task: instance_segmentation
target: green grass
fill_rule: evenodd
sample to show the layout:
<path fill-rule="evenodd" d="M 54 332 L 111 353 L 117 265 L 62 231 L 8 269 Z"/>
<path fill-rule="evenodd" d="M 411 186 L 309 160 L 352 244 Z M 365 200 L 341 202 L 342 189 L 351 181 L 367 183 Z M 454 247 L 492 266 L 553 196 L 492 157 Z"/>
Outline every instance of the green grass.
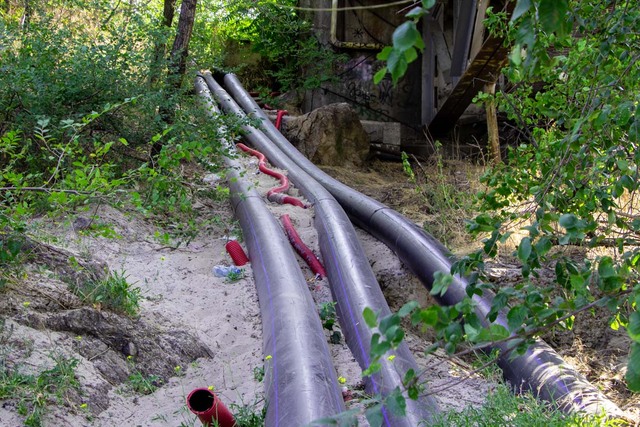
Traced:
<path fill-rule="evenodd" d="M 86 302 L 94 304 L 98 304 L 102 307 L 134 317 L 137 316 L 139 309 L 139 303 L 141 296 L 141 292 L 139 287 L 135 287 L 127 281 L 128 277 L 124 272 L 112 272 L 106 279 L 99 281 L 89 282 L 79 286 L 72 286 L 72 291 L 79 296 Z"/>
<path fill-rule="evenodd" d="M 229 404 L 229 408 L 233 414 L 236 421 L 236 427 L 262 427 L 264 424 L 266 413 L 266 405 L 260 405 L 264 402 L 262 398 L 256 397 L 252 403 L 243 403 L 239 405 L 234 403 Z"/>
<path fill-rule="evenodd" d="M 43 419 L 47 405 L 62 405 L 69 402 L 71 391 L 80 392 L 80 385 L 75 375 L 75 370 L 78 363 L 78 359 L 67 358 L 60 356 L 51 356 L 56 363 L 53 367 L 36 375 L 21 373 L 16 367 L 10 368 L 0 365 L 0 400 L 12 400 L 16 402 L 17 411 L 24 419 L 24 425 L 30 427 L 38 427 L 43 425 Z"/>
<path fill-rule="evenodd" d="M 447 412 L 438 416 L 435 422 L 428 425 L 439 427 L 463 426 L 486 427 L 500 426 L 505 427 L 565 427 L 574 426 L 579 427 L 613 426 L 617 425 L 615 421 L 606 421 L 601 417 L 590 417 L 578 414 L 566 414 L 538 400 L 530 394 L 515 396 L 506 385 L 500 385 L 488 395 L 485 404 L 478 408 L 468 408 L 460 412 Z"/>

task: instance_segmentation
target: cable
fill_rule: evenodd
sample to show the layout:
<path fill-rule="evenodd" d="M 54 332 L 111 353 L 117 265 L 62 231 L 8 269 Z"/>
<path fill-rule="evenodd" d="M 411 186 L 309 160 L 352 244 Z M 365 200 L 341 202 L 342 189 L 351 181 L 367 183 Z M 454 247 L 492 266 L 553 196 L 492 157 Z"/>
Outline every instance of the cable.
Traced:
<path fill-rule="evenodd" d="M 323 8 L 301 7 L 297 6 L 281 5 L 281 7 L 295 10 L 316 12 L 314 11 L 323 12 L 336 10 L 338 11 L 359 10 L 363 10 L 378 9 L 396 6 L 408 3 L 414 3 L 416 0 L 401 0 L 395 2 L 377 5 L 361 6 L 352 6 L 334 9 L 332 8 Z"/>

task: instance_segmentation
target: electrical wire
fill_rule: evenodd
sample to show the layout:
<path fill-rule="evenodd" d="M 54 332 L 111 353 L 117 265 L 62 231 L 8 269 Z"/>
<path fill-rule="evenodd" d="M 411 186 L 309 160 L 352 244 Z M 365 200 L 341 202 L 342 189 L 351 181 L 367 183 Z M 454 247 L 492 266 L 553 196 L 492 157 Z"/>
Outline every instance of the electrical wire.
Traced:
<path fill-rule="evenodd" d="M 281 7 L 287 8 L 295 10 L 316 12 L 323 12 L 337 10 L 338 12 L 342 11 L 357 10 L 365 10 L 386 8 L 390 7 L 397 6 L 409 3 L 415 3 L 415 0 L 400 0 L 394 2 L 376 5 L 358 6 L 350 6 L 336 9 L 332 8 L 323 8 L 303 7 L 297 6 L 281 5 Z"/>

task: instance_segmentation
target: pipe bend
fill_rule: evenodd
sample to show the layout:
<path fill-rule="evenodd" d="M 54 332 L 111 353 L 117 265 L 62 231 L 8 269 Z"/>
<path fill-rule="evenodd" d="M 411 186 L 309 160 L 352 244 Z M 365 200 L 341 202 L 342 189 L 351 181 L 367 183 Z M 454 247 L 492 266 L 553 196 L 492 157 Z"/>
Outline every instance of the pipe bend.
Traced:
<path fill-rule="evenodd" d="M 247 140 L 267 156 L 272 164 L 289 171 L 290 178 L 314 206 L 316 227 L 319 237 L 321 250 L 332 292 L 337 303 L 338 316 L 346 341 L 361 367 L 365 370 L 369 365 L 369 348 L 373 331 L 367 326 L 362 315 L 364 308 L 370 307 L 384 315 L 389 314 L 390 310 L 349 219 L 339 204 L 327 190 L 275 146 L 260 130 L 247 126 Z M 380 362 L 382 366 L 381 372 L 365 378 L 365 387 L 372 394 L 385 396 L 397 387 L 403 390 L 402 380 L 407 370 L 412 369 L 417 372 L 417 366 L 406 343 L 402 343 L 396 351 L 399 356 L 391 361 L 384 357 Z M 431 420 L 439 410 L 434 398 L 427 396 L 417 401 L 407 400 L 407 417 L 393 417 L 387 410 L 383 408 L 384 424 L 390 427 L 414 426 L 426 420 Z M 235 101 L 229 101 L 226 93 L 212 77 L 205 75 L 206 82 L 218 98 L 227 114 L 240 114 L 242 111 Z"/>
<path fill-rule="evenodd" d="M 236 76 L 226 73 L 224 80 L 226 86 L 245 111 L 262 120 L 262 131 L 285 156 L 329 191 L 341 205 L 352 220 L 388 246 L 419 279 L 427 289 L 431 289 L 435 271 L 450 272 L 455 258 L 445 247 L 426 231 L 420 229 L 410 220 L 379 202 L 351 188 L 326 174 L 300 153 L 266 118 L 265 114 L 246 94 Z M 540 398 L 557 405 L 564 410 L 600 414 L 603 408 L 610 415 L 624 417 L 623 411 L 573 368 L 566 364 L 552 348 L 541 340 L 527 350 L 525 354 L 512 360 L 503 351 L 498 362 L 506 379 L 516 387 L 524 385 Z M 447 292 L 438 302 L 445 305 L 455 305 L 466 296 L 467 279 L 455 277 Z M 477 314 L 482 317 L 483 307 L 491 306 L 492 294 L 486 293 L 481 299 L 480 310 Z M 504 313 L 497 318 L 506 327 Z M 562 375 L 557 375 L 555 371 L 561 371 Z M 583 399 L 577 396 L 589 396 Z"/>

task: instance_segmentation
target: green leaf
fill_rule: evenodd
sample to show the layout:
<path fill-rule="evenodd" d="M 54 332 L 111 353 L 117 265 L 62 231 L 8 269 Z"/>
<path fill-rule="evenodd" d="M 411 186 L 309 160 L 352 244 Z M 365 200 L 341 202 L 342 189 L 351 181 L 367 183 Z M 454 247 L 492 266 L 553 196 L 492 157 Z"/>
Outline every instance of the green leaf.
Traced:
<path fill-rule="evenodd" d="M 613 277 L 617 275 L 616 268 L 615 270 L 614 263 L 611 257 L 603 257 L 600 261 L 598 268 L 598 273 L 600 277 L 604 279 Z"/>
<path fill-rule="evenodd" d="M 531 254 L 532 250 L 531 241 L 529 237 L 526 237 L 522 239 L 518 248 L 518 257 L 523 263 L 526 262 Z"/>
<path fill-rule="evenodd" d="M 417 6 L 409 11 L 405 16 L 408 18 L 418 18 L 422 17 L 425 13 L 425 11 L 423 7 Z"/>
<path fill-rule="evenodd" d="M 382 51 L 377 54 L 376 58 L 379 60 L 388 60 L 388 59 L 390 55 L 393 50 L 393 48 L 389 46 L 385 46 Z"/>
<path fill-rule="evenodd" d="M 374 328 L 376 327 L 378 323 L 377 319 L 377 315 L 371 308 L 367 307 L 363 310 L 363 317 L 365 321 L 365 322 L 370 328 Z"/>
<path fill-rule="evenodd" d="M 439 271 L 434 272 L 434 279 L 431 291 L 430 292 L 431 295 L 436 295 L 443 296 L 446 292 L 449 286 L 453 281 L 453 276 L 449 274 Z"/>
<path fill-rule="evenodd" d="M 510 309 L 507 315 L 508 324 L 510 331 L 515 331 L 522 327 L 525 319 L 526 319 L 528 312 L 527 308 L 523 306 L 515 306 Z"/>
<path fill-rule="evenodd" d="M 569 230 L 575 229 L 578 226 L 579 222 L 578 218 L 573 214 L 563 214 L 559 219 L 559 224 L 566 229 Z"/>
<path fill-rule="evenodd" d="M 373 80 L 374 84 L 378 84 L 383 80 L 387 73 L 387 67 L 383 67 L 374 74 Z"/>
<path fill-rule="evenodd" d="M 511 17 L 511 22 L 515 21 L 516 20 L 530 9 L 531 5 L 531 4 L 530 0 L 518 0 Z"/>
<path fill-rule="evenodd" d="M 406 317 L 408 315 L 414 311 L 415 309 L 419 307 L 419 303 L 416 301 L 410 301 L 403 305 L 403 306 L 398 312 L 397 314 L 402 318 Z"/>
<path fill-rule="evenodd" d="M 404 54 L 405 59 L 407 63 L 411 63 L 412 62 L 418 58 L 418 54 L 415 48 L 411 48 L 407 50 L 406 50 Z"/>
<path fill-rule="evenodd" d="M 393 43 L 394 48 L 398 49 L 403 52 L 414 46 L 417 40 L 421 38 L 421 33 L 417 30 L 416 25 L 413 21 L 407 21 L 400 25 L 394 32 L 392 37 Z"/>
<path fill-rule="evenodd" d="M 405 375 L 403 379 L 403 385 L 407 386 L 409 383 L 413 381 L 416 376 L 416 373 L 414 369 L 410 368 L 405 374 Z"/>
<path fill-rule="evenodd" d="M 566 16 L 568 9 L 567 0 L 540 0 L 538 7 L 539 21 L 544 31 L 548 33 L 556 32 L 561 34 L 564 30 L 563 21 L 566 20 Z"/>
<path fill-rule="evenodd" d="M 379 403 L 369 408 L 365 412 L 365 416 L 371 427 L 380 427 L 384 420 L 382 410 L 382 404 Z"/>
<path fill-rule="evenodd" d="M 379 328 L 382 333 L 386 335 L 387 331 L 393 327 L 396 327 L 400 325 L 400 316 L 397 314 L 391 314 L 382 318 L 379 323 Z"/>
<path fill-rule="evenodd" d="M 625 378 L 627 382 L 629 389 L 634 392 L 640 392 L 640 343 L 634 341 L 631 345 L 628 361 L 626 377 Z"/>
<path fill-rule="evenodd" d="M 381 369 L 381 364 L 377 362 L 372 362 L 368 368 L 364 371 L 362 372 L 362 376 L 370 376 L 380 371 Z"/>
<path fill-rule="evenodd" d="M 629 322 L 627 327 L 627 331 L 631 339 L 636 343 L 640 343 L 640 314 L 636 311 L 631 314 L 629 318 Z"/>
<path fill-rule="evenodd" d="M 422 2 L 423 8 L 428 9 L 432 8 L 436 3 L 437 0 L 422 0 Z"/>
<path fill-rule="evenodd" d="M 385 398 L 385 406 L 394 416 L 398 417 L 402 417 L 406 415 L 406 402 L 402 392 L 398 386 Z"/>

